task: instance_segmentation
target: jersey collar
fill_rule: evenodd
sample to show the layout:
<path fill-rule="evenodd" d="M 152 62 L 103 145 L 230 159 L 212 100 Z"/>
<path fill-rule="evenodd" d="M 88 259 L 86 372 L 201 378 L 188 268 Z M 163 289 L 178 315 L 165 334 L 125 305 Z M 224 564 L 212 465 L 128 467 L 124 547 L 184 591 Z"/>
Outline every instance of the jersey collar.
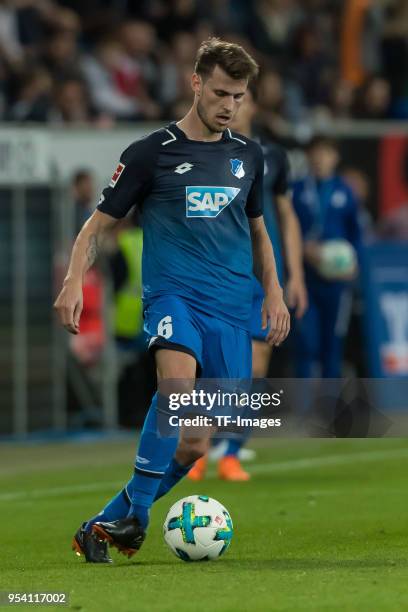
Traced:
<path fill-rule="evenodd" d="M 219 143 L 226 142 L 229 138 L 228 130 L 224 131 L 220 140 L 216 141 L 202 141 L 189 139 L 185 133 L 176 125 L 176 121 L 167 126 L 167 130 L 175 135 L 177 139 L 193 144 L 208 145 L 218 145 Z"/>

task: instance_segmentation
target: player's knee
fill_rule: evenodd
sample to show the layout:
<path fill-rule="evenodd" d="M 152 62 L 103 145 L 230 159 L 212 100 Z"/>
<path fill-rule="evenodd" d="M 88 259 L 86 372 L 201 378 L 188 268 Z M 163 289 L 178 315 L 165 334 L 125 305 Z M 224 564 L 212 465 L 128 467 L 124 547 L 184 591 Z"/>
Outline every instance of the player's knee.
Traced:
<path fill-rule="evenodd" d="M 171 393 L 191 393 L 195 385 L 196 365 L 195 359 L 190 355 L 185 353 L 164 349 L 157 351 L 156 356 L 157 375 L 159 386 L 159 390 L 163 393 L 167 395 Z"/>
<path fill-rule="evenodd" d="M 195 378 L 184 378 L 176 376 L 158 380 L 158 388 L 159 394 L 165 397 L 176 396 L 186 395 L 191 395 L 195 385 Z"/>

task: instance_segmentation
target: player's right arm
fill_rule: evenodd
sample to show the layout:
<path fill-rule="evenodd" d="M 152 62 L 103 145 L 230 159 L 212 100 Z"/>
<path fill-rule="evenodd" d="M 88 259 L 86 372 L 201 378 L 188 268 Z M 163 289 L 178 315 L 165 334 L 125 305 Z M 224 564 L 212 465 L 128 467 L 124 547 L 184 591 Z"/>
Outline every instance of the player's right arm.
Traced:
<path fill-rule="evenodd" d="M 109 184 L 103 191 L 96 210 L 82 228 L 74 244 L 68 271 L 64 281 L 62 289 L 55 302 L 54 307 L 63 326 L 71 333 L 79 334 L 79 323 L 83 305 L 82 288 L 84 274 L 95 262 L 104 234 L 113 228 L 119 219 L 123 218 L 135 204 L 140 204 L 146 196 L 150 190 L 158 147 L 162 139 L 159 132 L 157 132 L 130 145 L 124 152 Z"/>
<path fill-rule="evenodd" d="M 79 233 L 74 244 L 67 274 L 64 280 L 62 288 L 54 304 L 54 308 L 56 311 L 61 323 L 69 333 L 75 334 L 79 334 L 79 322 L 83 305 L 83 296 L 82 291 L 83 279 L 86 271 L 92 266 L 96 259 L 101 242 L 105 233 L 112 229 L 119 220 L 97 210 L 96 210 L 86 222 Z"/>

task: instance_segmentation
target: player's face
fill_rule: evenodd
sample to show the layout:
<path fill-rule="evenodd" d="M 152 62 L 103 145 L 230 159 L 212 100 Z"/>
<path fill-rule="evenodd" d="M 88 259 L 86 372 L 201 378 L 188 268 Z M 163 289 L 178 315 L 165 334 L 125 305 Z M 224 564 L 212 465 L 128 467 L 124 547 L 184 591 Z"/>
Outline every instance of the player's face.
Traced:
<path fill-rule="evenodd" d="M 204 80 L 199 75 L 193 75 L 193 88 L 196 94 L 197 108 L 197 112 L 201 120 L 210 132 L 218 133 L 224 131 L 228 128 L 235 116 L 243 100 L 247 87 L 247 79 L 243 79 L 237 80 L 230 77 L 218 66 L 216 65 L 211 76 Z"/>
<path fill-rule="evenodd" d="M 309 151 L 309 160 L 312 172 L 317 178 L 328 178 L 333 174 L 339 161 L 339 157 L 337 152 L 334 148 L 324 145 L 316 146 Z"/>

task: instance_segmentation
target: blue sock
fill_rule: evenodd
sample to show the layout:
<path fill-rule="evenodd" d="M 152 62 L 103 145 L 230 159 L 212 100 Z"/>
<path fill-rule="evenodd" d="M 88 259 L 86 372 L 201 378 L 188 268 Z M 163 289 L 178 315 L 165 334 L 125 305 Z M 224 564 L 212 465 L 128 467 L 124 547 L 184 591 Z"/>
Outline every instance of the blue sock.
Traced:
<path fill-rule="evenodd" d="M 246 440 L 246 437 L 243 437 L 239 436 L 241 437 L 236 437 L 228 439 L 228 442 L 226 450 L 224 456 L 231 455 L 238 456 L 239 452 Z"/>
<path fill-rule="evenodd" d="M 173 458 L 162 480 L 158 489 L 155 497 L 155 501 L 163 496 L 171 489 L 188 473 L 192 466 L 192 465 L 187 466 L 183 466 L 174 459 Z"/>
<path fill-rule="evenodd" d="M 166 437 L 162 437 L 158 430 L 158 413 L 166 414 L 166 408 L 168 404 L 168 399 L 155 393 L 143 427 L 135 465 L 135 472 L 127 487 L 131 502 L 128 516 L 134 516 L 139 519 L 143 527 L 147 527 L 149 519 L 149 511 L 155 499 L 163 477 L 174 455 L 178 443 L 177 428 L 172 431 L 166 430 Z M 158 409 L 158 399 L 161 403 Z"/>
<path fill-rule="evenodd" d="M 130 506 L 130 500 L 125 486 L 115 497 L 111 499 L 101 512 L 87 522 L 85 529 L 90 532 L 93 524 L 97 522 L 118 520 L 127 516 Z"/>

